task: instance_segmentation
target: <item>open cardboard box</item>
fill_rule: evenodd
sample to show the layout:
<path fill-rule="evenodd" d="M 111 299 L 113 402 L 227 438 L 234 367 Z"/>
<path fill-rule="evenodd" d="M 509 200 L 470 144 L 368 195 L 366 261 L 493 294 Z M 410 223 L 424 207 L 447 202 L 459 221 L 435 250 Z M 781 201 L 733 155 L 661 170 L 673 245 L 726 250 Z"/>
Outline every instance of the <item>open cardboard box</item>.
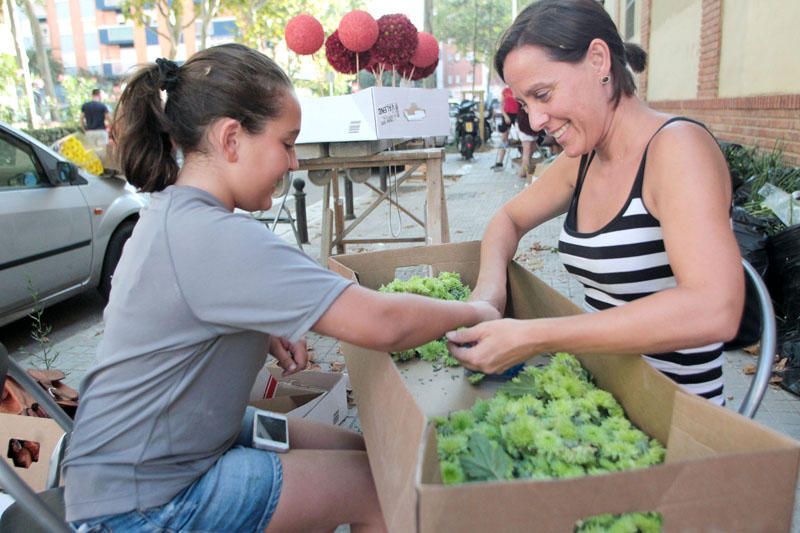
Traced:
<path fill-rule="evenodd" d="M 45 491 L 51 456 L 58 442 L 64 432 L 53 419 L 0 413 L 0 450 L 3 458 L 26 483 L 36 492 Z M 39 444 L 39 451 L 37 459 L 27 467 L 15 464 L 9 456 L 10 439 L 35 442 Z"/>
<path fill-rule="evenodd" d="M 387 354 L 342 343 L 382 509 L 390 532 L 493 531 L 572 532 L 577 520 L 599 514 L 654 511 L 662 513 L 665 531 L 790 531 L 800 451 L 800 444 L 751 420 L 680 390 L 675 384 L 635 356 L 578 356 L 600 387 L 614 394 L 634 424 L 667 445 L 666 463 L 651 468 L 571 479 L 542 481 L 481 482 L 452 486 L 441 485 L 432 417 L 470 407 L 477 397 L 492 396 L 491 385 L 474 387 L 461 377 L 462 369 L 433 371 L 428 363 L 395 364 Z M 444 271 L 457 271 L 467 285 L 474 286 L 479 268 L 479 241 L 331 257 L 329 268 L 372 289 L 394 279 L 396 268 L 430 264 L 434 274 Z M 528 318 L 574 314 L 582 311 L 517 263 L 509 265 L 509 316 Z"/>
<path fill-rule="evenodd" d="M 281 368 L 267 365 L 258 374 L 250 394 L 250 404 L 258 408 L 325 423 L 337 425 L 342 423 L 347 416 L 346 379 L 342 373 L 313 371 L 304 371 L 283 378 Z M 274 379 L 274 385 L 270 385 L 270 376 Z"/>

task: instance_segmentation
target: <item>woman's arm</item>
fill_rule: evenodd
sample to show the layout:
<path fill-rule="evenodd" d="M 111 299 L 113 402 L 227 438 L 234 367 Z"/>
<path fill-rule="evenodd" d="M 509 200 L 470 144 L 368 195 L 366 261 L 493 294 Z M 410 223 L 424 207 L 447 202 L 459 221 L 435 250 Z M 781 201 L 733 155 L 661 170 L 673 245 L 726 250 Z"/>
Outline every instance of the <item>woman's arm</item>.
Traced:
<path fill-rule="evenodd" d="M 508 264 L 513 258 L 520 240 L 527 232 L 542 223 L 565 212 L 571 198 L 580 160 L 560 156 L 537 180 L 501 207 L 491 220 L 483 236 L 481 247 L 480 271 L 476 285 L 472 293 L 471 300 L 483 300 L 489 302 L 502 313 L 506 302 L 506 270 Z"/>
<path fill-rule="evenodd" d="M 416 347 L 442 336 L 447 331 L 463 326 L 469 326 L 485 320 L 497 319 L 501 316 L 496 310 L 485 302 L 469 302 L 447 301 L 410 294 L 383 293 L 355 285 L 344 290 L 312 328 L 317 333 L 333 337 L 346 342 L 369 348 L 387 351 L 397 351 Z"/>
<path fill-rule="evenodd" d="M 654 140 L 649 149 L 643 200 L 653 215 L 660 220 L 669 261 L 677 282 L 677 286 L 609 310 L 569 317 L 522 321 L 504 320 L 485 323 L 469 329 L 448 333 L 450 340 L 457 344 L 478 342 L 472 349 L 452 344 L 451 352 L 469 367 L 489 372 L 496 372 L 539 353 L 561 350 L 587 354 L 630 354 L 655 353 L 705 345 L 730 339 L 736 334 L 744 302 L 744 283 L 738 248 L 729 221 L 731 186 L 726 164 L 713 139 L 697 125 L 678 123 L 665 128 Z"/>

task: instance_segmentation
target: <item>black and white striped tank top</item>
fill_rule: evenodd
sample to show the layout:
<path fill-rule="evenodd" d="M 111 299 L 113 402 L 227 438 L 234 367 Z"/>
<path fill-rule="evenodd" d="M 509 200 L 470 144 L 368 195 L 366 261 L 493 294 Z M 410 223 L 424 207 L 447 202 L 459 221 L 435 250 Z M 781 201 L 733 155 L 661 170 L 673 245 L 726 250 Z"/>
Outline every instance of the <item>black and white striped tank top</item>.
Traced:
<path fill-rule="evenodd" d="M 643 203 L 642 188 L 647 151 L 646 147 L 640 163 L 632 189 L 623 208 L 604 228 L 592 233 L 577 232 L 577 205 L 586 173 L 594 155 L 583 157 L 575 189 L 559 240 L 559 253 L 565 268 L 581 282 L 585 289 L 585 307 L 587 311 L 599 311 L 623 304 L 675 286 L 676 281 L 668 261 L 659 221 L 652 216 Z M 722 342 L 684 349 L 673 352 L 642 355 L 646 361 L 690 392 L 697 394 L 718 404 L 723 405 Z M 695 121 L 681 117 L 673 117 L 663 124 L 656 133 L 668 124 L 677 120 Z"/>

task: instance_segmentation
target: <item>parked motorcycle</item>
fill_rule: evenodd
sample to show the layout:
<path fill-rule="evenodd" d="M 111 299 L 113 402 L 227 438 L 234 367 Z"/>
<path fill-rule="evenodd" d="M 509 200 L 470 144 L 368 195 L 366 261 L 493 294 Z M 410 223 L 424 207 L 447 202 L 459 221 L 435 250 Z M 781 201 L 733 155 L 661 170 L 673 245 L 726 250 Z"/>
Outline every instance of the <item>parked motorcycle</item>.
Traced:
<path fill-rule="evenodd" d="M 477 102 L 470 100 L 464 100 L 458 106 L 456 117 L 455 138 L 459 153 L 467 160 L 472 160 L 474 151 L 480 147 L 481 143 L 479 128 L 480 123 L 477 111 Z"/>

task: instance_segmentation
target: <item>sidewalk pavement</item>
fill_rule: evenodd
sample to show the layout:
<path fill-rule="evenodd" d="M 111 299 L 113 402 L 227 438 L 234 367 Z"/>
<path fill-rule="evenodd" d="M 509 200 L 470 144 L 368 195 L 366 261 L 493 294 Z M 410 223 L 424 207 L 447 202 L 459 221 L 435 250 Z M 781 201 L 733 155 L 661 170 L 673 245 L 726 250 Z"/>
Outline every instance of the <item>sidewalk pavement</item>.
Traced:
<path fill-rule="evenodd" d="M 490 170 L 495 156 L 493 151 L 478 153 L 472 162 L 464 162 L 458 154 L 447 154 L 444 167 L 445 185 L 451 242 L 480 240 L 488 222 L 501 205 L 525 187 L 525 180 L 516 176 L 516 169 L 508 162 L 501 173 Z M 555 252 L 563 218 L 559 217 L 536 228 L 523 238 L 518 249 L 516 260 L 578 305 L 582 305 L 583 287 L 567 273 Z M 755 420 L 781 433 L 800 440 L 800 399 L 772 384 L 764 396 Z M 383 201 L 348 237 L 356 239 L 423 236 L 424 230 L 405 214 Z M 67 383 L 75 387 L 93 362 L 95 349 L 104 331 L 101 323 L 53 346 L 60 353 L 59 364 L 68 374 Z M 744 374 L 745 367 L 756 362 L 756 358 L 741 351 L 725 353 L 725 393 L 729 408 L 736 410 L 749 385 L 752 376 Z M 341 367 L 345 361 L 336 340 L 309 333 L 308 339 L 314 363 L 324 370 Z M 418 216 L 424 218 L 425 186 L 424 176 L 406 180 L 396 191 L 399 203 Z M 307 208 L 309 243 L 303 247 L 311 257 L 319 258 L 321 230 L 321 206 L 318 202 Z M 357 184 L 354 188 L 354 211 L 357 217 L 371 202 L 375 195 L 365 187 Z M 408 244 L 348 245 L 347 254 L 409 245 Z M 294 245 L 294 236 L 288 224 L 279 224 L 275 232 Z M 793 531 L 800 532 L 800 507 L 796 493 Z M 357 406 L 350 411 L 349 425 L 358 431 Z"/>

